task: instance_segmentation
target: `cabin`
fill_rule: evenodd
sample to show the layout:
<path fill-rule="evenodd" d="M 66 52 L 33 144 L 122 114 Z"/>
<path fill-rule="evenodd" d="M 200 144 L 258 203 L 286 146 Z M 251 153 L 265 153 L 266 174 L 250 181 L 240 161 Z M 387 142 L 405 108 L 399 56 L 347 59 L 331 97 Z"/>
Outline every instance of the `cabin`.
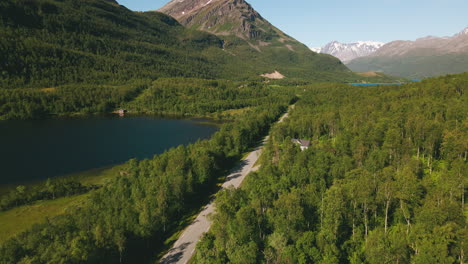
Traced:
<path fill-rule="evenodd" d="M 302 151 L 308 149 L 310 145 L 311 142 L 309 140 L 297 139 L 292 139 L 292 142 L 299 145 Z"/>

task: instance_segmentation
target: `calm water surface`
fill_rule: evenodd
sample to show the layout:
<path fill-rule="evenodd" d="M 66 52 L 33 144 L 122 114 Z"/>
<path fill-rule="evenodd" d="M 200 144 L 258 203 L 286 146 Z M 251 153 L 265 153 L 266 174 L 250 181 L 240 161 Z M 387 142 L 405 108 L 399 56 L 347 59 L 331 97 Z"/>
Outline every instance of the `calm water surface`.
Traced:
<path fill-rule="evenodd" d="M 389 85 L 401 85 L 404 83 L 351 83 L 351 85 L 356 86 L 372 86 Z"/>
<path fill-rule="evenodd" d="M 84 119 L 63 119 L 31 121 L 0 121 L 0 184 L 10 184 L 38 180 L 101 167 L 122 163 L 132 158 L 142 159 L 151 157 L 175 146 L 192 143 L 200 139 L 208 138 L 219 129 L 214 126 L 202 125 L 193 120 L 179 120 L 163 119 L 155 117 L 93 117 Z"/>

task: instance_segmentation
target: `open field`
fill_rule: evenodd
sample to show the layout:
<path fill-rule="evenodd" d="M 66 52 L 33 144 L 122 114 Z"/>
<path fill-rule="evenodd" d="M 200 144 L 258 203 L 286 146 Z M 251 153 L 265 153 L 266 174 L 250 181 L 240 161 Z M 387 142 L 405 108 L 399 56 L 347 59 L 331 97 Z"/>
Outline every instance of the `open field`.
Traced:
<path fill-rule="evenodd" d="M 84 203 L 89 194 L 83 194 L 75 196 L 59 198 L 55 200 L 39 201 L 31 205 L 20 206 L 4 212 L 0 212 L 0 244 L 19 233 L 26 231 L 35 224 L 40 223 L 46 220 L 46 218 L 50 218 L 64 213 L 69 207 L 78 206 Z"/>
<path fill-rule="evenodd" d="M 43 222 L 46 218 L 50 218 L 66 212 L 67 208 L 79 205 L 84 203 L 89 195 L 89 193 L 84 194 L 60 198 L 53 200 L 38 201 L 30 205 L 21 206 L 4 212 L 0 212 L 0 244 L 7 240 L 9 238 L 28 229 L 35 224 Z M 91 186 L 102 185 L 114 177 L 120 174 L 120 172 L 125 165 L 121 164 L 115 166 L 96 169 L 68 175 L 61 177 L 68 179 L 77 181 L 86 186 Z M 38 188 L 45 184 L 45 181 L 41 181 L 28 184 L 25 184 L 29 187 Z M 13 186 L 3 187 L 3 192 L 13 188 Z"/>

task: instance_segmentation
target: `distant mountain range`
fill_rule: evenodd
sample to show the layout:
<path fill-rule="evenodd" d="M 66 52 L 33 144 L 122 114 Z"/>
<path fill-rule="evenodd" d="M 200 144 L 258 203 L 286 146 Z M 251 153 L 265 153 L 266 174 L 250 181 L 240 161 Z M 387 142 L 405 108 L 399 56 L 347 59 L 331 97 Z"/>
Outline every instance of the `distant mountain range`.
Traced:
<path fill-rule="evenodd" d="M 430 36 L 418 39 L 414 41 L 394 41 L 386 44 L 370 55 L 362 57 L 346 62 L 348 67 L 357 72 L 381 71 L 387 74 L 408 78 L 418 79 L 452 73 L 468 72 L 468 27 L 451 37 L 438 37 Z"/>
<path fill-rule="evenodd" d="M 369 41 L 361 41 L 354 43 L 341 43 L 337 41 L 333 41 L 320 48 L 312 48 L 312 50 L 318 53 L 323 53 L 332 55 L 338 58 L 345 63 L 346 63 L 356 58 L 362 57 L 370 55 L 382 47 L 385 43 L 381 42 Z"/>

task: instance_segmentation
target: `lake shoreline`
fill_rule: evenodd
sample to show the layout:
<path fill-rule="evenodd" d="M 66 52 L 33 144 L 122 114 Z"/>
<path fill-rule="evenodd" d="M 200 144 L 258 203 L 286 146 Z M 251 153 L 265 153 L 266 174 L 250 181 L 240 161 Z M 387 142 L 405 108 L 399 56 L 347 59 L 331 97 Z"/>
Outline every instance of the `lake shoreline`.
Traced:
<path fill-rule="evenodd" d="M 0 122 L 0 141 L 4 150 L 0 155 L 5 172 L 0 180 L 0 193 L 4 189 L 10 189 L 14 186 L 28 184 L 52 178 L 74 174 L 121 164 L 133 158 L 141 159 L 150 158 L 154 155 L 162 153 L 173 147 L 191 144 L 200 139 L 207 139 L 218 130 L 221 123 L 205 118 L 181 118 L 157 115 L 130 115 L 121 118 L 114 115 L 87 116 L 87 118 L 67 118 L 40 120 L 16 120 Z"/>

